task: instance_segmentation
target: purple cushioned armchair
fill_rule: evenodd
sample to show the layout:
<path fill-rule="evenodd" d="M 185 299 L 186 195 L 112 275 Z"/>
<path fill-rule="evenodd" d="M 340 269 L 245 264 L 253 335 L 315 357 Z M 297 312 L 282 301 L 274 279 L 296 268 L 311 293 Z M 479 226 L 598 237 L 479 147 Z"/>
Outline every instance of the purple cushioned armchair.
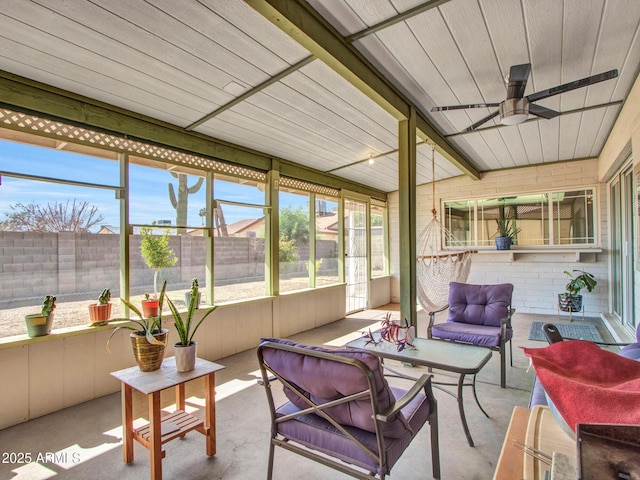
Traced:
<path fill-rule="evenodd" d="M 358 349 L 332 350 L 299 344 L 287 340 L 271 338 L 262 340 L 257 351 L 263 383 L 265 387 L 271 415 L 271 435 L 267 478 L 272 479 L 275 446 L 279 446 L 352 476 L 363 479 L 382 479 L 386 476 L 424 424 L 430 423 L 432 468 L 433 478 L 440 478 L 437 412 L 436 402 L 432 392 L 430 376 L 424 375 L 407 391 L 389 386 L 383 375 L 381 361 L 373 353 Z M 279 406 L 275 404 L 272 392 L 273 380 L 279 380 L 289 401 Z"/>
<path fill-rule="evenodd" d="M 511 320 L 514 311 L 511 307 L 513 284 L 478 285 L 450 282 L 449 304 L 438 311 L 429 312 L 429 323 L 426 337 L 478 345 L 499 351 L 501 364 L 500 383 L 502 388 L 506 388 L 505 347 L 509 342 L 512 363 L 512 352 L 511 339 L 513 334 Z M 446 322 L 435 324 L 435 315 L 449 308 Z"/>

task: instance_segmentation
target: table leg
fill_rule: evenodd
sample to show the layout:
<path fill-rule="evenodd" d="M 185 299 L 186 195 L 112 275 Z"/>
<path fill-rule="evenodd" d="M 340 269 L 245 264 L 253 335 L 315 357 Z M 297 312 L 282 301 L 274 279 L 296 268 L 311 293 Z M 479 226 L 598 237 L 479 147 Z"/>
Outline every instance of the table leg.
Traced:
<path fill-rule="evenodd" d="M 475 400 L 478 406 L 483 413 L 487 418 L 491 418 L 488 414 L 484 409 L 480 403 L 477 396 L 476 385 L 476 381 L 477 375 L 474 375 L 473 378 L 472 388 Z"/>
<path fill-rule="evenodd" d="M 175 389 L 176 401 L 176 410 L 180 410 L 185 411 L 186 406 L 185 401 L 185 383 L 181 383 L 176 385 Z M 186 434 L 182 434 L 179 438 L 185 438 Z"/>
<path fill-rule="evenodd" d="M 473 448 L 474 444 L 468 427 L 464 410 L 463 397 L 463 391 L 465 374 L 460 374 L 458 382 L 457 399 L 459 411 L 460 416 L 463 428 L 469 444 Z"/>
<path fill-rule="evenodd" d="M 176 385 L 175 389 L 176 397 L 176 409 L 184 411 L 185 409 L 185 384 L 183 383 L 179 383 L 181 384 Z"/>
<path fill-rule="evenodd" d="M 206 452 L 208 456 L 212 456 L 216 454 L 216 438 L 215 391 L 215 371 L 205 376 L 205 420 L 206 442 Z"/>
<path fill-rule="evenodd" d="M 123 457 L 124 463 L 131 463 L 134 459 L 133 430 L 132 396 L 132 388 L 122 381 L 121 386 L 122 418 L 123 428 Z"/>
<path fill-rule="evenodd" d="M 151 480 L 162 480 L 162 456 L 161 433 L 160 391 L 148 395 L 149 418 L 150 426 L 150 456 Z"/>

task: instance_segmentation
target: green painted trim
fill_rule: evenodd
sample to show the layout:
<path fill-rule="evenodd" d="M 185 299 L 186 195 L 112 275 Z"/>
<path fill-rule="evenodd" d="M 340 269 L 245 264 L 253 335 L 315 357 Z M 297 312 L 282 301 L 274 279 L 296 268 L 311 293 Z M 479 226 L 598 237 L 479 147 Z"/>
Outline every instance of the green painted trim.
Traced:
<path fill-rule="evenodd" d="M 120 218 L 119 246 L 120 262 L 119 278 L 120 290 L 120 296 L 125 299 L 130 300 L 130 257 L 129 253 L 130 249 L 129 218 L 129 154 L 119 154 L 120 184 L 123 188 L 116 193 L 116 198 L 119 198 Z M 123 305 L 122 317 L 127 317 L 129 313 L 128 308 Z"/>
<path fill-rule="evenodd" d="M 399 122 L 399 156 L 398 160 L 399 178 L 399 220 L 400 230 L 399 234 L 400 242 L 400 300 L 401 320 L 406 319 L 417 328 L 417 289 L 416 276 L 417 272 L 416 255 L 416 156 L 416 122 L 414 114 L 408 120 Z"/>
<path fill-rule="evenodd" d="M 0 99 L 7 108 L 14 108 L 38 115 L 43 114 L 50 118 L 84 127 L 127 137 L 192 153 L 200 154 L 249 167 L 268 171 L 270 160 L 268 156 L 259 152 L 226 143 L 196 132 L 188 132 L 180 127 L 60 89 L 0 70 Z"/>
<path fill-rule="evenodd" d="M 386 193 L 318 170 L 238 146 L 234 146 L 200 133 L 187 131 L 182 128 L 103 103 L 0 70 L 0 104 L 7 108 L 79 126 L 120 136 L 125 136 L 153 144 L 175 149 L 193 154 L 197 154 L 267 172 L 271 169 L 272 161 L 279 161 L 283 170 L 282 175 L 339 189 L 344 188 L 362 193 L 386 201 Z M 43 133 L 43 137 L 58 138 Z M 37 136 L 39 132 L 31 132 Z M 72 139 L 67 140 L 74 143 Z"/>
<path fill-rule="evenodd" d="M 315 264 L 316 260 L 316 233 L 317 229 L 316 218 L 316 194 L 312 192 L 309 196 L 309 255 L 308 264 L 309 284 L 309 288 L 315 288 L 317 283 L 316 278 Z"/>
<path fill-rule="evenodd" d="M 279 296 L 279 182 L 278 161 L 273 161 L 273 169 L 267 175 L 267 187 L 265 191 L 267 205 L 272 207 L 269 209 L 265 209 L 265 269 L 266 291 L 267 296 Z"/>
<path fill-rule="evenodd" d="M 345 196 L 343 191 L 341 191 L 338 203 L 338 274 L 339 276 L 338 281 L 343 284 L 346 282 L 345 267 L 345 256 L 346 252 L 345 247 L 345 230 L 344 221 L 345 209 L 344 204 Z"/>
<path fill-rule="evenodd" d="M 206 213 L 205 222 L 206 230 L 203 232 L 205 236 L 205 251 L 206 255 L 205 260 L 205 293 L 208 300 L 208 304 L 215 305 L 214 289 L 215 269 L 215 244 L 213 224 L 213 218 L 214 178 L 214 172 L 207 172 L 206 177 L 206 194 L 205 205 Z"/>

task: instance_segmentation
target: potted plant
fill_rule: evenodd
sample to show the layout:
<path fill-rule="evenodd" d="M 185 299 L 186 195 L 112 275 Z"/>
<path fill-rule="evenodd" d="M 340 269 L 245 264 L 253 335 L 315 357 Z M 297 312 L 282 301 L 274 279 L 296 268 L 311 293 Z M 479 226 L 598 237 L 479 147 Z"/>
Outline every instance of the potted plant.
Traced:
<path fill-rule="evenodd" d="M 153 282 L 155 295 L 157 298 L 157 281 L 159 273 L 162 269 L 174 266 L 178 260 L 174 252 L 169 245 L 168 236 L 168 231 L 165 231 L 163 235 L 158 236 L 153 234 L 152 228 L 148 227 L 143 227 L 140 231 L 141 236 L 140 251 L 142 257 L 146 265 L 150 268 L 154 270 L 154 277 Z"/>
<path fill-rule="evenodd" d="M 497 231 L 495 239 L 496 247 L 497 250 L 510 250 L 513 240 L 522 229 L 516 227 L 515 223 L 515 219 L 511 218 L 507 213 L 503 218 L 496 218 L 497 226 Z"/>
<path fill-rule="evenodd" d="M 597 281 L 591 273 L 586 272 L 583 270 L 575 270 L 574 268 L 573 273 L 564 270 L 564 274 L 568 276 L 569 280 L 565 287 L 566 292 L 558 294 L 558 303 L 560 311 L 569 312 L 578 312 L 582 310 L 582 296 L 580 293 L 583 289 L 587 289 L 587 291 L 591 293 L 597 284 Z"/>
<path fill-rule="evenodd" d="M 198 283 L 196 278 L 195 277 L 192 281 L 191 285 L 191 289 L 187 291 L 184 294 L 185 304 L 187 307 L 190 305 L 194 284 L 197 288 L 198 287 Z M 201 298 L 201 292 L 198 292 L 196 304 L 195 308 L 198 309 L 200 304 Z"/>
<path fill-rule="evenodd" d="M 148 293 L 145 293 L 145 299 L 141 301 L 143 312 L 144 319 L 145 318 L 155 317 L 158 316 L 159 306 L 159 301 L 157 297 Z"/>
<path fill-rule="evenodd" d="M 91 326 L 106 325 L 111 315 L 112 305 L 110 301 L 111 297 L 110 289 L 105 288 L 100 294 L 96 303 L 89 305 L 89 314 L 91 322 Z"/>
<path fill-rule="evenodd" d="M 162 329 L 162 319 L 161 315 L 163 302 L 165 296 L 166 282 L 165 280 L 160 294 L 158 316 L 144 317 L 138 309 L 128 301 L 121 298 L 121 302 L 138 316 L 139 320 L 124 318 L 113 320 L 111 321 L 122 320 L 131 321 L 137 325 L 137 327 L 126 325 L 122 325 L 115 328 L 112 332 L 107 341 L 107 350 L 111 339 L 116 332 L 122 329 L 131 330 L 130 338 L 135 359 L 141 371 L 146 372 L 158 370 L 161 366 L 168 337 L 168 329 Z"/>
<path fill-rule="evenodd" d="M 198 321 L 194 323 L 193 317 L 197 307 L 199 296 L 199 289 L 197 279 L 193 279 L 190 294 L 190 300 L 187 306 L 187 311 L 184 319 L 180 314 L 171 299 L 167 298 L 168 305 L 175 322 L 175 327 L 179 337 L 179 342 L 174 344 L 174 353 L 178 372 L 186 372 L 194 369 L 196 356 L 197 344 L 193 339 L 197 330 L 202 323 L 217 307 L 215 306 L 208 309 Z"/>
<path fill-rule="evenodd" d="M 54 310 L 56 307 L 56 297 L 51 295 L 44 296 L 44 298 L 40 313 L 26 315 L 25 320 L 28 336 L 32 338 L 35 337 L 48 335 L 51 331 L 54 317 Z"/>

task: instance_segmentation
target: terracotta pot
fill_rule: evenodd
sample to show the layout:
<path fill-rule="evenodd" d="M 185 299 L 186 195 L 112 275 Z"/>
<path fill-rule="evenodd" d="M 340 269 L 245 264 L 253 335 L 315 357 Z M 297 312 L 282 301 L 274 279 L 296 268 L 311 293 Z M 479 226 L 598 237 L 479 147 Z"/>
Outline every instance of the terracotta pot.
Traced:
<path fill-rule="evenodd" d="M 158 316 L 158 298 L 153 300 L 142 300 L 143 317 L 147 318 L 154 317 Z"/>
<path fill-rule="evenodd" d="M 25 321 L 28 335 L 30 338 L 48 335 L 51 331 L 54 317 L 54 311 L 50 315 L 46 316 L 39 314 L 30 314 L 25 316 Z"/>
<path fill-rule="evenodd" d="M 109 303 L 101 305 L 97 304 L 93 304 L 89 305 L 89 314 L 92 325 L 103 325 L 107 323 L 111 315 L 112 305 L 109 301 Z"/>
<path fill-rule="evenodd" d="M 157 370 L 161 367 L 168 338 L 168 330 L 163 329 L 161 333 L 153 334 L 155 338 L 163 343 L 159 345 L 149 343 L 145 336 L 134 333 L 130 335 L 134 356 L 141 371 L 148 372 Z"/>
<path fill-rule="evenodd" d="M 184 346 L 178 343 L 174 345 L 174 354 L 176 363 L 176 367 L 178 372 L 185 372 L 192 371 L 195 367 L 196 356 L 197 346 L 197 342 L 192 341 L 190 345 Z"/>

